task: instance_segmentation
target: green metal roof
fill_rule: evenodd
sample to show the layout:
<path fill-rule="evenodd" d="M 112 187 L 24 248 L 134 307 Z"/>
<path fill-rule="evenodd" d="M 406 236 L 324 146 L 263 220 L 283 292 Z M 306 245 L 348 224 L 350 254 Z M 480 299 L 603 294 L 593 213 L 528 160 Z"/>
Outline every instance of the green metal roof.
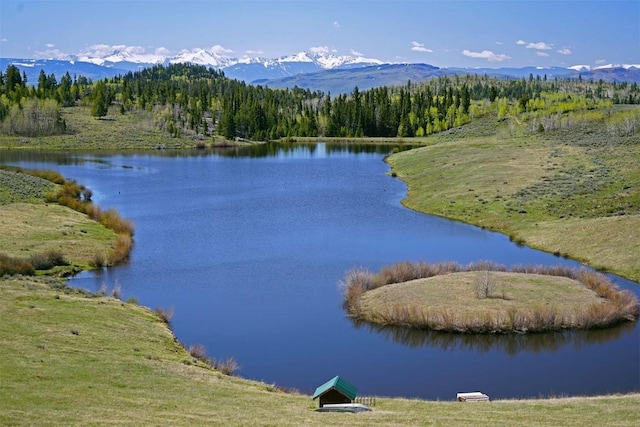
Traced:
<path fill-rule="evenodd" d="M 332 389 L 336 389 L 351 399 L 355 399 L 357 392 L 357 388 L 343 379 L 339 376 L 334 377 L 334 378 L 320 386 L 316 389 L 312 399 L 315 399 L 326 392 Z"/>

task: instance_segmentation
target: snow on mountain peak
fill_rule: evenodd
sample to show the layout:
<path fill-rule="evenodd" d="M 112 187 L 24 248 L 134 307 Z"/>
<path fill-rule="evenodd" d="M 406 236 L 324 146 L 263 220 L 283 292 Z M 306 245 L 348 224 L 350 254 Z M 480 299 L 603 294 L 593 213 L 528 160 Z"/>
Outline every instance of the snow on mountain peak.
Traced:
<path fill-rule="evenodd" d="M 167 49 L 161 48 L 152 53 L 147 53 L 145 49 L 139 46 L 113 45 L 98 44 L 88 47 L 87 49 L 75 56 L 76 60 L 80 61 L 93 63 L 97 65 L 103 65 L 107 62 L 115 63 L 122 62 L 127 62 L 143 64 L 151 64 L 164 63 L 166 50 Z"/>
<path fill-rule="evenodd" d="M 235 64 L 237 61 L 221 54 L 216 51 L 215 47 L 211 50 L 207 50 L 198 48 L 190 50 L 183 50 L 178 55 L 167 58 L 169 63 L 189 63 L 214 67 L 217 68 L 221 68 Z"/>
<path fill-rule="evenodd" d="M 640 69 L 640 64 L 606 64 L 602 65 L 594 66 L 596 67 L 585 65 L 575 65 L 567 68 L 577 71 L 591 71 L 621 68 L 627 70 L 632 69 L 630 68 Z"/>

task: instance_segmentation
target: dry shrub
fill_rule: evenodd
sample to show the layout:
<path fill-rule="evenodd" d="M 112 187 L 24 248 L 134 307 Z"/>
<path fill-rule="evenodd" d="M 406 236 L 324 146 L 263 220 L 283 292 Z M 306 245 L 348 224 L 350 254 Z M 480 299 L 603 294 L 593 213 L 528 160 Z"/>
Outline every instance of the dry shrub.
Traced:
<path fill-rule="evenodd" d="M 35 275 L 35 269 L 33 265 L 29 260 L 11 257 L 7 255 L 0 253 L 0 277 L 7 275 Z"/>
<path fill-rule="evenodd" d="M 59 250 L 55 249 L 49 249 L 44 252 L 33 254 L 30 257 L 31 264 L 33 265 L 36 270 L 48 270 L 56 266 L 63 266 L 68 265 L 63 253 Z"/>
<path fill-rule="evenodd" d="M 493 271 L 506 272 L 507 270 L 506 266 L 504 265 L 493 262 L 492 261 L 482 260 L 483 261 L 474 262 L 467 265 L 464 269 L 466 271 L 486 271 L 484 272 Z"/>
<path fill-rule="evenodd" d="M 384 285 L 409 281 L 417 278 L 416 270 L 413 263 L 409 262 L 400 262 L 391 266 L 383 267 L 378 274 L 379 282 Z"/>
<path fill-rule="evenodd" d="M 117 234 L 127 234 L 133 237 L 134 231 L 134 226 L 132 222 L 128 220 L 123 219 L 118 212 L 114 209 L 109 209 L 102 212 L 98 221 L 107 228 L 114 230 Z"/>
<path fill-rule="evenodd" d="M 194 358 L 203 362 L 213 367 L 213 362 L 208 356 L 206 352 L 206 348 L 201 344 L 194 344 L 196 345 L 191 345 L 188 349 L 189 354 Z"/>
<path fill-rule="evenodd" d="M 92 258 L 89 262 L 90 265 L 95 268 L 100 268 L 104 267 L 108 265 L 108 259 L 104 252 L 100 250 L 99 250 L 94 253 Z"/>
<path fill-rule="evenodd" d="M 344 280 L 340 282 L 340 287 L 342 288 L 344 300 L 343 305 L 350 315 L 355 316 L 359 315 L 361 311 L 361 306 L 360 299 L 363 293 L 366 291 L 374 288 L 373 280 L 374 276 L 370 271 L 362 268 L 354 268 L 346 273 Z"/>
<path fill-rule="evenodd" d="M 113 289 L 112 288 L 111 296 L 114 298 L 121 300 L 123 296 L 120 284 L 117 282 L 116 282 Z"/>
<path fill-rule="evenodd" d="M 99 220 L 102 215 L 102 210 L 99 206 L 92 203 L 88 203 L 85 207 L 85 213 L 87 214 L 89 218 L 95 221 L 99 221 Z"/>
<path fill-rule="evenodd" d="M 109 261 L 113 264 L 117 264 L 128 260 L 129 255 L 133 244 L 133 240 L 131 236 L 127 234 L 118 234 L 110 252 L 110 257 Z"/>
<path fill-rule="evenodd" d="M 165 323 L 165 324 L 169 325 L 172 318 L 173 318 L 174 312 L 173 308 L 168 309 L 164 309 L 159 307 L 154 310 L 159 319 Z"/>
<path fill-rule="evenodd" d="M 453 273 L 463 271 L 460 265 L 454 262 L 443 262 L 434 264 L 434 275 L 441 275 Z"/>
<path fill-rule="evenodd" d="M 423 261 L 419 261 L 414 267 L 416 276 L 418 276 L 415 278 L 427 278 L 435 276 L 437 274 L 434 270 L 434 269 L 433 265 Z"/>
<path fill-rule="evenodd" d="M 64 177 L 59 173 L 55 171 L 51 170 L 33 170 L 31 171 L 25 172 L 29 175 L 41 178 L 49 181 L 56 184 L 63 184 L 65 181 Z"/>
<path fill-rule="evenodd" d="M 214 361 L 214 368 L 222 373 L 222 374 L 231 376 L 235 375 L 235 372 L 240 369 L 239 363 L 232 357 L 228 357 L 222 361 Z"/>
<path fill-rule="evenodd" d="M 102 296 L 106 296 L 107 290 L 107 286 L 105 282 L 103 281 L 100 286 L 99 291 L 98 289 L 98 294 Z"/>

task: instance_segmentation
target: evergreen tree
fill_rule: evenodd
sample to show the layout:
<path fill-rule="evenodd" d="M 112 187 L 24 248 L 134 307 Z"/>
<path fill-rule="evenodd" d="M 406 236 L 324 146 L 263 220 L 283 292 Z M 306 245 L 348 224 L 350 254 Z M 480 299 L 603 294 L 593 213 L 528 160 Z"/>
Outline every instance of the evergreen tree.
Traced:
<path fill-rule="evenodd" d="M 97 81 L 93 86 L 91 97 L 91 116 L 99 118 L 103 117 L 108 113 L 109 99 L 107 92 L 106 83 L 103 81 Z"/>

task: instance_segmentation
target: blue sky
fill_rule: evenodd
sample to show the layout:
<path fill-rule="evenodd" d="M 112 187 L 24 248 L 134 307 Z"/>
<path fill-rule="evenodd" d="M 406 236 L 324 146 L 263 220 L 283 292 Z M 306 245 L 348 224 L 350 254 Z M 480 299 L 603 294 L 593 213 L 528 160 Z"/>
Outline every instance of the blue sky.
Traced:
<path fill-rule="evenodd" d="M 178 54 L 182 49 L 211 48 L 232 57 L 255 56 L 274 58 L 305 51 L 322 51 L 340 55 L 360 55 L 388 62 L 419 62 L 439 66 L 500 67 L 640 64 L 640 0 L 561 1 L 539 0 L 468 1 L 392 0 L 214 0 L 210 1 L 170 0 L 67 0 L 27 1 L 3 0 L 0 4 L 0 57 L 21 58 L 63 58 L 68 55 L 95 54 L 116 46 L 146 53 Z"/>

